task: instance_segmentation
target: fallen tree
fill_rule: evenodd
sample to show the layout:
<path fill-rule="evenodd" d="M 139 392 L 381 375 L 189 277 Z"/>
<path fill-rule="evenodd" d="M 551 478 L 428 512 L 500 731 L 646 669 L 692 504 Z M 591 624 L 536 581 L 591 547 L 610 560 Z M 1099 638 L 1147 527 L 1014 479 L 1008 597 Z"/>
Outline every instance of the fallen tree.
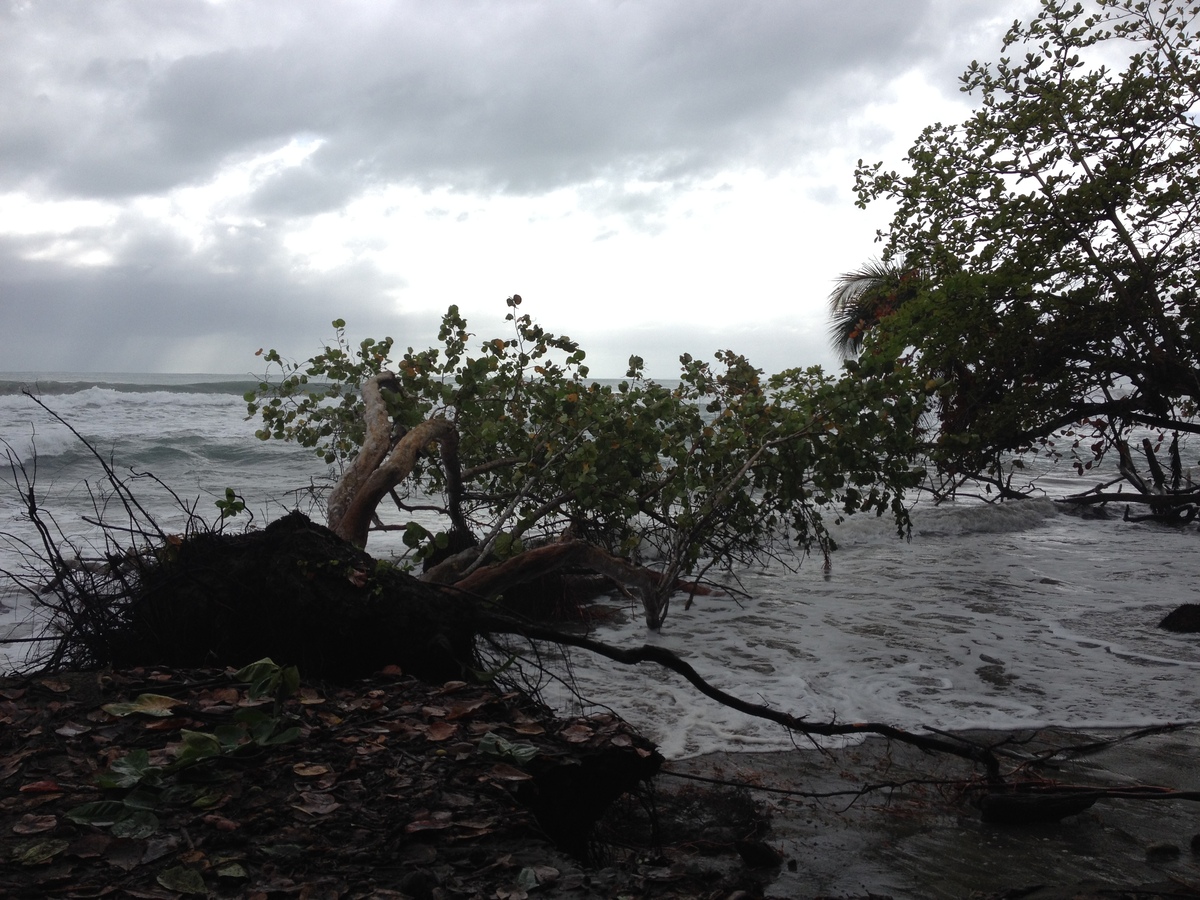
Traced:
<path fill-rule="evenodd" d="M 918 480 L 912 464 L 922 398 L 903 377 L 831 379 L 817 369 L 788 371 L 768 377 L 731 350 L 716 353 L 717 366 L 684 355 L 677 385 L 665 386 L 645 377 L 641 358 L 631 357 L 625 378 L 615 383 L 590 380 L 584 352 L 570 338 L 550 334 L 518 311 L 521 297 L 507 300 L 515 336 L 481 341 L 473 353 L 467 323 L 453 306 L 442 319 L 439 348 L 408 350 L 393 363 L 391 338 L 350 346 L 340 319 L 335 344 L 305 362 L 288 362 L 274 349 L 265 354 L 274 374 L 247 396 L 249 415 L 262 418 L 259 438 L 293 441 L 312 449 L 339 473 L 327 503 L 327 524 L 337 535 L 362 548 L 375 530 L 400 530 L 411 555 L 401 563 L 423 569 L 422 579 L 493 599 L 515 585 L 567 570 L 600 573 L 641 604 L 649 628 L 661 626 L 674 593 L 701 590 L 707 575 L 780 556 L 791 546 L 828 558 L 834 546 L 823 519 L 865 511 L 893 516 L 902 535 L 910 528 L 902 492 Z"/>
<path fill-rule="evenodd" d="M 123 564 L 101 571 L 72 569 L 54 546 L 49 559 L 56 602 L 42 601 L 55 611 L 53 669 L 240 666 L 247 660 L 269 657 L 315 678 L 347 683 L 385 669 L 397 669 L 433 684 L 458 679 L 494 678 L 515 658 L 507 643 L 498 652 L 507 662 L 491 669 L 483 652 L 499 635 L 581 649 L 625 665 L 653 663 L 680 674 L 703 694 L 739 711 L 780 724 L 798 735 L 814 737 L 879 735 L 929 751 L 949 753 L 984 765 L 989 779 L 999 780 L 999 759 L 986 747 L 906 731 L 884 723 L 815 722 L 738 698 L 712 686 L 674 652 L 653 645 L 624 649 L 547 624 L 530 621 L 464 587 L 471 579 L 452 585 L 429 584 L 393 565 L 380 562 L 297 511 L 258 530 L 227 534 L 206 529 L 118 555 Z M 554 561 L 607 570 L 609 559 L 588 560 L 599 551 L 582 542 L 573 542 Z M 508 563 L 545 571 L 536 551 Z M 524 664 L 536 666 L 537 652 L 531 643 Z M 41 518 L 31 493 L 29 514 Z"/>
<path fill-rule="evenodd" d="M 999 780 L 999 760 L 988 748 L 911 733 L 883 723 L 817 723 L 729 695 L 706 682 L 686 661 L 660 646 L 623 649 L 520 616 L 492 596 L 564 566 L 581 566 L 649 592 L 661 589 L 662 574 L 625 563 L 586 541 L 575 540 L 530 550 L 447 583 L 428 582 L 389 562 L 372 559 L 362 548 L 295 511 L 258 530 L 225 533 L 226 516 L 211 528 L 191 510 L 185 534 L 166 534 L 138 502 L 127 480 L 81 435 L 37 398 L 30 398 L 69 428 L 97 459 L 108 487 L 97 503 L 97 524 L 104 531 L 103 565 L 80 567 L 81 550 L 63 535 L 41 505 L 33 476 L 9 453 L 10 467 L 28 519 L 41 537 L 42 548 L 27 548 L 42 565 L 25 574 L 3 572 L 50 613 L 44 649 L 33 665 L 47 672 L 159 665 L 178 667 L 242 666 L 248 660 L 269 657 L 313 677 L 345 683 L 393 667 L 430 682 L 497 677 L 516 657 L 503 647 L 509 658 L 491 672 L 481 651 L 499 635 L 580 648 L 626 665 L 652 662 L 682 675 L 707 697 L 810 737 L 880 735 L 927 750 L 945 752 L 984 764 L 989 780 Z M 113 506 L 124 511 L 125 521 L 116 524 L 100 512 Z"/>

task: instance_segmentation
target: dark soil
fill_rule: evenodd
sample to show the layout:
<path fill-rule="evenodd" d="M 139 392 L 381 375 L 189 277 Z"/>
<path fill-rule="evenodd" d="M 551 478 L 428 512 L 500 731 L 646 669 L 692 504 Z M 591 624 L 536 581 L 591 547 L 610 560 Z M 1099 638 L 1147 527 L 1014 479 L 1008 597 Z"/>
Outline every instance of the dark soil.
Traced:
<path fill-rule="evenodd" d="M 257 699 L 227 671 L 148 669 L 52 676 L 0 684 L 0 897 L 382 897 L 443 898 L 757 897 L 773 871 L 748 865 L 740 854 L 762 848 L 763 815 L 745 793 L 684 786 L 672 794 L 656 794 L 647 780 L 661 763 L 653 747 L 614 715 L 557 720 L 522 695 L 463 681 L 432 685 L 386 671 L 347 688 L 307 683 L 279 711 Z M 255 744 L 243 728 L 240 747 L 176 770 L 169 768 L 207 735 L 238 736 L 234 718 L 249 709 L 262 713 L 275 737 Z M 134 712 L 115 704 L 135 702 L 143 694 L 172 699 L 143 700 Z M 288 728 L 300 729 L 290 741 L 273 743 Z"/>

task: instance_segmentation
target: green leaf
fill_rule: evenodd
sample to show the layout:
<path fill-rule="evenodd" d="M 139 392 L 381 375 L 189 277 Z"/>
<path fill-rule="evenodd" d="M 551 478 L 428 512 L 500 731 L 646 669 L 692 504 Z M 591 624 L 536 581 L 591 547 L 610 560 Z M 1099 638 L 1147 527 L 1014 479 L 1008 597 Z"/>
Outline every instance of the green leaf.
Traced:
<path fill-rule="evenodd" d="M 157 883 L 163 887 L 184 894 L 207 894 L 208 890 L 205 884 L 202 874 L 197 870 L 181 866 L 176 866 L 161 873 L 157 878 Z"/>
<path fill-rule="evenodd" d="M 121 789 L 132 787 L 143 782 L 154 785 L 161 782 L 161 768 L 150 764 L 148 751 L 138 749 L 113 761 L 108 771 L 99 775 L 97 781 L 101 787 Z"/>
<path fill-rule="evenodd" d="M 269 735 L 261 741 L 263 746 L 276 746 L 292 742 L 300 737 L 303 733 L 301 728 L 297 727 L 291 727 Z"/>
<path fill-rule="evenodd" d="M 264 658 L 239 670 L 234 677 L 250 685 L 249 693 L 252 699 L 274 698 L 281 699 L 294 693 L 299 684 L 299 672 L 294 666 L 283 668 L 269 658 Z M 329 565 L 337 564 L 338 560 L 330 560 Z"/>
<path fill-rule="evenodd" d="M 101 827 L 108 826 L 131 814 L 130 810 L 124 803 L 117 801 L 96 801 L 83 804 L 66 812 L 64 817 L 73 822 Z"/>
<path fill-rule="evenodd" d="M 488 732 L 479 740 L 478 751 L 482 754 L 508 760 L 518 764 L 524 764 L 536 757 L 540 752 L 538 748 L 525 742 L 512 742 L 492 732 Z"/>
<path fill-rule="evenodd" d="M 143 839 L 151 836 L 159 830 L 160 824 L 156 815 L 149 810 L 139 809 L 113 823 L 109 831 L 116 837 L 135 839 Z"/>
<path fill-rule="evenodd" d="M 139 786 L 124 797 L 122 803 L 131 809 L 144 810 L 157 809 L 161 804 L 161 797 L 158 791 Z"/>
<path fill-rule="evenodd" d="M 37 842 L 17 852 L 13 857 L 13 861 L 25 866 L 42 865 L 51 861 L 70 846 L 70 841 L 58 839 Z"/>
<path fill-rule="evenodd" d="M 102 709 L 112 715 L 120 717 L 124 717 L 133 714 L 138 714 L 156 717 L 167 717 L 173 715 L 172 709 L 185 704 L 185 701 L 166 696 L 154 694 L 141 694 L 133 702 L 119 702 L 103 705 Z"/>
<path fill-rule="evenodd" d="M 220 742 L 214 734 L 193 731 L 184 729 L 181 733 L 183 739 L 177 752 L 176 761 L 176 766 L 193 763 L 197 761 L 213 757 L 219 756 L 222 750 Z"/>

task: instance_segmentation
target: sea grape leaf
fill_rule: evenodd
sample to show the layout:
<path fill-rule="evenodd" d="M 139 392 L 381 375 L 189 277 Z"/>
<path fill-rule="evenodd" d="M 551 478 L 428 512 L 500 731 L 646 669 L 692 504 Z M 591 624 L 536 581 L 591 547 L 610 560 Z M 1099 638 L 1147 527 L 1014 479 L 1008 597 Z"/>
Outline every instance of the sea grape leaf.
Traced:
<path fill-rule="evenodd" d="M 276 733 L 270 734 L 266 737 L 258 741 L 263 746 L 275 746 L 291 742 L 299 738 L 302 733 L 301 727 L 290 727 Z"/>
<path fill-rule="evenodd" d="M 295 666 L 281 667 L 269 658 L 263 658 L 239 670 L 234 676 L 240 681 L 250 684 L 249 695 L 254 699 L 291 696 L 299 688 L 299 672 Z"/>
<path fill-rule="evenodd" d="M 60 839 L 36 842 L 13 856 L 13 860 L 23 865 L 29 866 L 40 865 L 48 862 L 68 848 L 70 842 Z"/>
<path fill-rule="evenodd" d="M 96 779 L 102 788 L 129 788 L 141 783 L 154 786 L 161 782 L 161 768 L 151 764 L 148 752 L 143 749 L 135 749 L 128 754 L 113 761 L 108 771 L 99 775 Z"/>
<path fill-rule="evenodd" d="M 135 810 L 149 810 L 158 808 L 161 803 L 161 797 L 157 791 L 149 790 L 139 787 L 125 796 L 121 801 L 125 806 Z"/>
<path fill-rule="evenodd" d="M 112 824 L 110 831 L 116 837 L 134 839 L 141 839 L 149 837 L 157 832 L 159 828 L 159 820 L 155 814 L 146 809 L 137 809 Z"/>
<path fill-rule="evenodd" d="M 573 743 L 581 743 L 590 740 L 594 735 L 593 729 L 581 723 L 577 723 L 564 729 L 559 733 L 562 738 L 568 742 Z"/>
<path fill-rule="evenodd" d="M 103 705 L 102 709 L 112 715 L 119 717 L 123 717 L 133 714 L 140 714 L 155 717 L 166 717 L 174 714 L 170 711 L 175 707 L 186 704 L 185 702 L 168 696 L 153 694 L 141 694 L 134 701 L 118 702 Z"/>
<path fill-rule="evenodd" d="M 520 742 L 512 742 L 492 732 L 487 732 L 480 740 L 478 744 L 479 752 L 487 755 L 509 760 L 519 764 L 527 763 L 538 755 L 539 749 L 531 744 Z"/>
<path fill-rule="evenodd" d="M 165 870 L 158 876 L 157 881 L 162 887 L 185 894 L 197 894 L 206 895 L 208 891 L 200 871 L 181 866 Z"/>
<path fill-rule="evenodd" d="M 498 763 L 488 772 L 489 776 L 499 781 L 516 782 L 532 780 L 533 776 L 523 771 L 505 763 Z"/>
<path fill-rule="evenodd" d="M 183 740 L 177 752 L 176 765 L 188 763 L 220 755 L 222 748 L 219 739 L 212 734 L 184 729 L 181 732 Z"/>
<path fill-rule="evenodd" d="M 124 803 L 117 801 L 96 801 L 83 804 L 70 810 L 65 813 L 66 818 L 78 824 L 87 824 L 99 827 L 110 826 L 120 819 L 130 814 L 130 810 Z"/>
<path fill-rule="evenodd" d="M 315 777 L 328 774 L 330 770 L 327 766 L 320 764 L 299 762 L 293 765 L 292 769 L 295 774 L 302 777 Z"/>
<path fill-rule="evenodd" d="M 426 730 L 426 736 L 429 741 L 434 742 L 439 742 L 447 740 L 457 733 L 457 726 L 452 723 L 436 721 L 429 724 Z"/>
<path fill-rule="evenodd" d="M 43 833 L 54 829 L 57 825 L 57 817 L 53 815 L 46 815 L 24 814 L 12 828 L 13 833 L 21 835 L 29 835 Z"/>

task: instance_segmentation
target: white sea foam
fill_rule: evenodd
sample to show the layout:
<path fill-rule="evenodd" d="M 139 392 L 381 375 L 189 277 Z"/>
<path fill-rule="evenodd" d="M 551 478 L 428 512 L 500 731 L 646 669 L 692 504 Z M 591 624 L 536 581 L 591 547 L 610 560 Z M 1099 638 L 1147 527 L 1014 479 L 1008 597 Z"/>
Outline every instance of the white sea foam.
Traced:
<path fill-rule="evenodd" d="M 852 526 L 858 538 L 843 541 L 828 579 L 818 566 L 806 565 L 797 573 L 748 573 L 742 579 L 752 598 L 744 602 L 701 597 L 690 611 L 674 608 L 661 635 L 648 635 L 636 616 L 599 636 L 624 647 L 648 642 L 676 650 L 713 683 L 741 697 L 819 721 L 879 721 L 913 729 L 1004 728 L 1046 725 L 1127 726 L 1200 719 L 1199 640 L 1160 631 L 1155 624 L 1174 606 L 1195 599 L 1189 578 L 1179 578 L 1178 566 L 1194 552 L 1196 532 L 1055 514 L 1052 507 L 1034 504 L 1019 529 L 1008 506 L 918 508 L 912 543 L 897 541 L 883 522 L 872 539 L 863 518 Z M 576 655 L 575 674 L 583 694 L 602 698 L 660 741 L 667 755 L 684 756 L 719 748 L 785 748 L 792 740 L 782 729 L 718 707 L 654 665 L 616 674 L 609 663 Z M 926 530 L 925 519 L 933 518 L 941 527 Z"/>

